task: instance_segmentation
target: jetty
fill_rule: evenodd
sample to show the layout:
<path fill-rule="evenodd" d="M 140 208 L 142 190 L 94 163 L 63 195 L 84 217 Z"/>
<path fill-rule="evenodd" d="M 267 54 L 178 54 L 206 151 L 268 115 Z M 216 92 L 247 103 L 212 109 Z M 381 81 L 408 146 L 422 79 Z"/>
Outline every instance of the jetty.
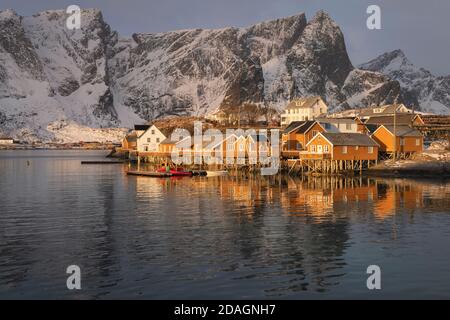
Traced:
<path fill-rule="evenodd" d="M 106 160 L 102 161 L 81 161 L 81 164 L 87 165 L 88 164 L 96 164 L 94 165 L 103 164 L 121 164 L 125 163 L 125 161 L 113 160 Z"/>

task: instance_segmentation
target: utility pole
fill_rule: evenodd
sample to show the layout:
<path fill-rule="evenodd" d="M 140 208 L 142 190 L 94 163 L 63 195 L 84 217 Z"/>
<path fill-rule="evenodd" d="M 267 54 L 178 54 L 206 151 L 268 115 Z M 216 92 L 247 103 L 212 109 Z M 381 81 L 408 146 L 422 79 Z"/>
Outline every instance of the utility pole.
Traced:
<path fill-rule="evenodd" d="M 394 113 L 394 144 L 394 161 L 398 160 L 397 159 L 397 143 L 396 126 L 396 106 L 395 104 Z"/>

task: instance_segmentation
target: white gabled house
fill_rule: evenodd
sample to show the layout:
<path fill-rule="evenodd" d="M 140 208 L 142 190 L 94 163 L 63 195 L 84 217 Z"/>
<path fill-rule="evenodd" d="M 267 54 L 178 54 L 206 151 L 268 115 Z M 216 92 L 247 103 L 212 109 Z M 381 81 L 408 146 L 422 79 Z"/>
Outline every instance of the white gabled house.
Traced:
<path fill-rule="evenodd" d="M 320 96 L 314 96 L 308 97 L 297 98 L 291 101 L 281 115 L 281 126 L 287 126 L 291 123 L 295 121 L 308 121 L 313 120 L 318 117 L 323 116 L 327 113 L 328 107 Z"/>
<path fill-rule="evenodd" d="M 148 129 L 137 138 L 137 152 L 158 152 L 160 143 L 164 140 L 170 137 L 170 135 L 168 132 L 158 129 L 155 125 L 151 125 Z"/>

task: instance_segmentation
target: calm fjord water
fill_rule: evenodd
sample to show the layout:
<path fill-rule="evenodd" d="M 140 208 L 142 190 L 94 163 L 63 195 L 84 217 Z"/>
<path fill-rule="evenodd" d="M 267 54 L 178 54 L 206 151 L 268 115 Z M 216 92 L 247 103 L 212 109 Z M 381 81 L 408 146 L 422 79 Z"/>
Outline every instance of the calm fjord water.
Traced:
<path fill-rule="evenodd" d="M 263 298 L 288 299 L 319 298 L 450 298 L 450 183 L 441 180 L 312 178 L 304 179 L 281 176 L 246 179 L 232 177 L 164 179 L 125 176 L 126 165 L 81 165 L 80 160 L 101 160 L 106 153 L 95 151 L 0 151 L 0 298 L 65 298 L 69 299 L 112 298 L 208 298 L 254 299 Z M 66 267 L 73 264 L 80 265 L 82 274 L 82 291 L 69 291 L 66 287 Z M 382 273 L 382 291 L 369 291 L 366 286 L 366 267 L 373 264 L 380 265 Z"/>

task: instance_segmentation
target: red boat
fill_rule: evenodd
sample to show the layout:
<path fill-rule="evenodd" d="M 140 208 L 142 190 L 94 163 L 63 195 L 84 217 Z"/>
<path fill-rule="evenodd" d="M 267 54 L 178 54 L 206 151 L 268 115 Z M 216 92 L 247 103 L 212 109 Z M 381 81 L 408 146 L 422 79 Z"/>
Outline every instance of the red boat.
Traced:
<path fill-rule="evenodd" d="M 167 170 L 165 167 L 163 167 L 156 171 L 161 172 L 167 172 L 171 173 L 173 177 L 174 176 L 192 176 L 192 172 L 190 171 L 185 171 L 182 167 L 174 169 L 172 167 L 168 172 Z"/>
<path fill-rule="evenodd" d="M 186 171 L 182 168 L 178 168 L 176 169 L 171 169 L 170 172 L 173 176 L 192 176 L 192 172 L 190 171 Z"/>

